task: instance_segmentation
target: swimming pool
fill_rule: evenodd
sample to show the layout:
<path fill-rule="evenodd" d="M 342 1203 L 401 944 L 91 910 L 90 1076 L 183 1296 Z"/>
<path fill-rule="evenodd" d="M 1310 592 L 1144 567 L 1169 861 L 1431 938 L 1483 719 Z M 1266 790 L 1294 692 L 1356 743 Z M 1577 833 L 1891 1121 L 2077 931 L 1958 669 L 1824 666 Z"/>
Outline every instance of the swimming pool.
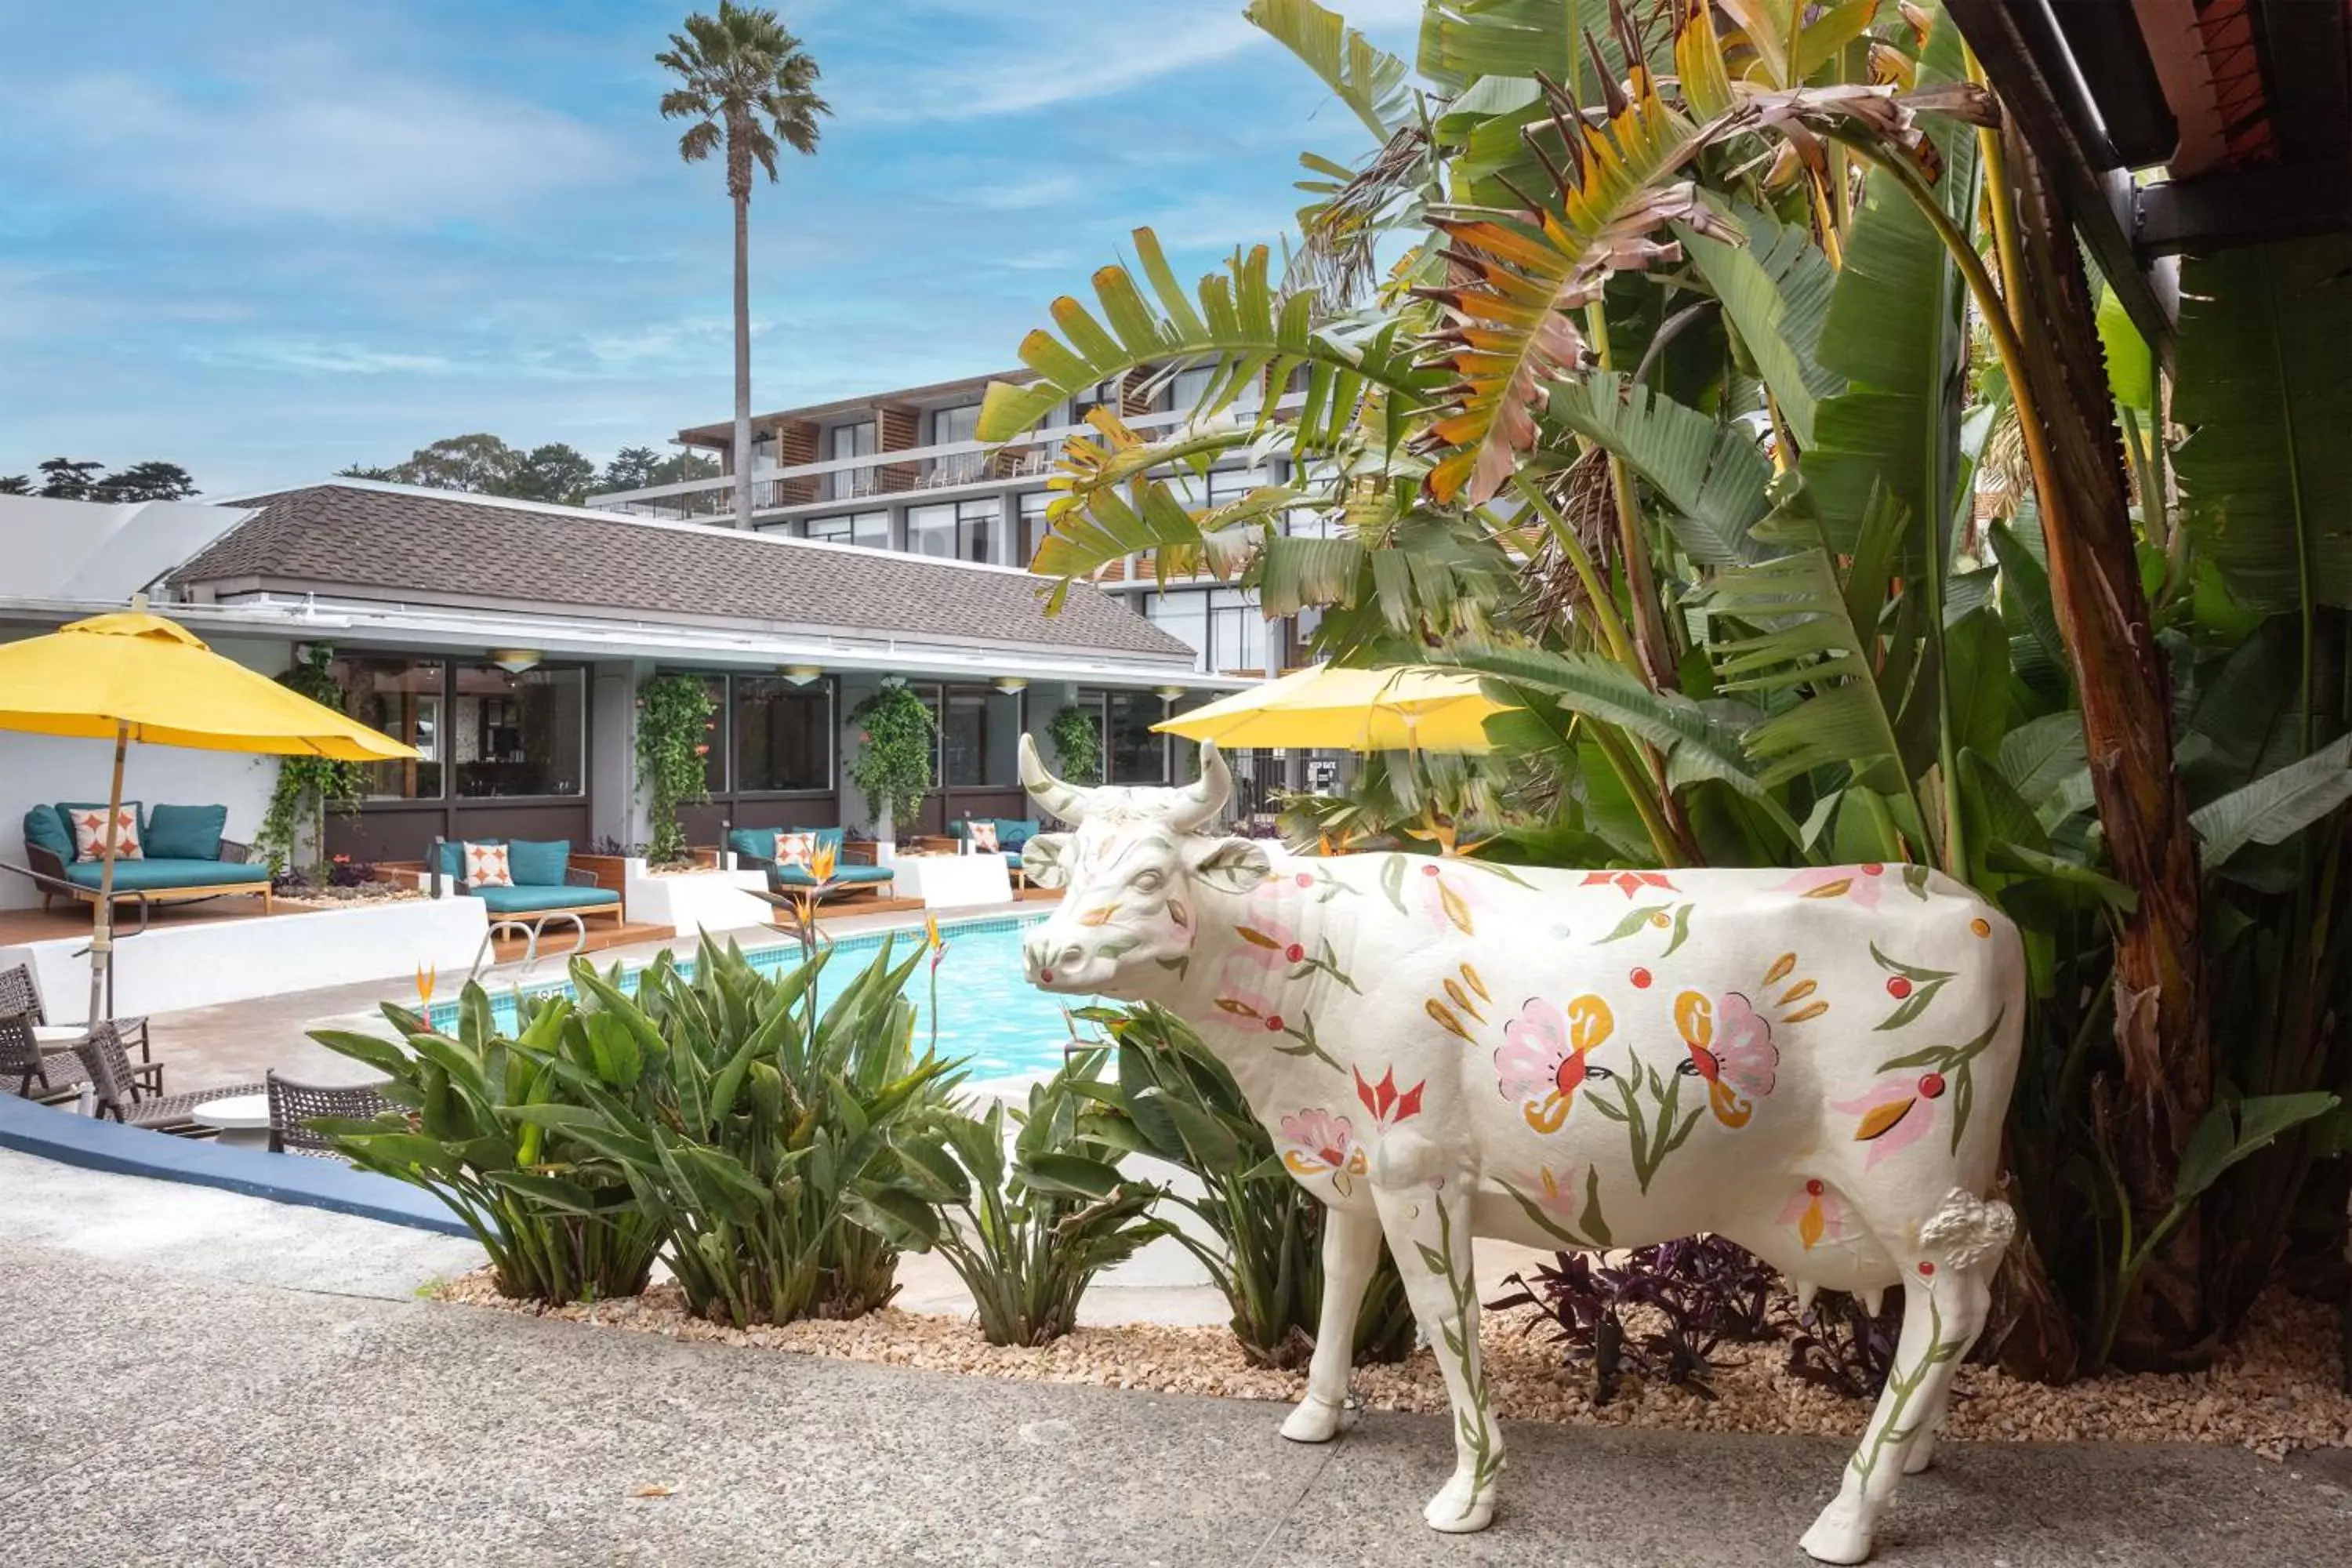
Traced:
<path fill-rule="evenodd" d="M 975 1081 L 1050 1072 L 1060 1067 L 1070 1031 L 1063 1008 L 1085 1005 L 1091 1000 L 1047 994 L 1026 984 L 1020 950 L 1021 933 L 1038 919 L 992 918 L 940 925 L 947 950 L 938 973 L 940 1021 L 937 1044 L 941 1056 L 969 1058 L 968 1077 Z M 836 940 L 819 983 L 820 1005 L 826 1005 L 871 962 L 886 933 L 862 933 Z M 572 993 L 568 982 L 553 981 L 490 991 L 493 1014 L 502 1031 L 514 1028 L 516 991 L 534 995 Z M 915 1038 L 918 1050 L 929 1043 L 930 988 L 925 968 L 918 964 L 905 992 L 917 1009 Z M 745 956 L 764 972 L 772 973 L 800 963 L 801 950 L 795 942 L 745 949 Z M 448 1032 L 457 1025 L 457 1004 L 447 1000 L 432 1005 L 428 1016 L 435 1029 Z M 895 952 L 902 962 L 922 933 L 919 929 L 898 932 Z M 1089 1037 L 1100 1031 L 1082 1022 L 1077 1026 Z M 679 965 L 691 973 L 690 958 Z"/>

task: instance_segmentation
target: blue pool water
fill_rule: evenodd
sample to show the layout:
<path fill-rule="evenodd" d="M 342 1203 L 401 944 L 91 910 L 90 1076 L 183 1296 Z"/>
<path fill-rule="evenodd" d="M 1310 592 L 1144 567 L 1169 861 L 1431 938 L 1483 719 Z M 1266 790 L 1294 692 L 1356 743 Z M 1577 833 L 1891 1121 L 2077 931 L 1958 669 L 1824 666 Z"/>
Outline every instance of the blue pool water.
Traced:
<path fill-rule="evenodd" d="M 1061 1065 L 1071 1028 L 1062 1009 L 1087 1005 L 1088 999 L 1049 995 L 1027 984 L 1019 949 L 1022 932 L 1036 921 L 1002 918 L 941 924 L 947 952 L 938 969 L 939 1025 L 938 1047 L 942 1056 L 969 1058 L 967 1077 L 976 1080 L 1051 1072 Z M 884 937 L 877 933 L 846 937 L 835 942 L 819 984 L 820 1004 L 826 1005 L 871 962 Z M 930 987 L 925 966 L 916 967 L 905 992 L 917 1009 L 915 1037 L 918 1051 L 930 1041 Z M 797 943 L 745 949 L 752 963 L 770 973 L 794 965 L 802 956 Z M 490 993 L 493 1011 L 501 1030 L 514 1027 L 516 987 Z M 446 1032 L 457 1026 L 457 1003 L 442 1000 L 428 1009 L 433 1027 Z M 557 981 L 520 987 L 530 994 L 571 994 L 569 983 Z M 920 931 L 898 933 L 894 952 L 901 962 L 921 938 Z M 1081 1020 L 1076 1027 L 1089 1038 L 1100 1031 Z"/>

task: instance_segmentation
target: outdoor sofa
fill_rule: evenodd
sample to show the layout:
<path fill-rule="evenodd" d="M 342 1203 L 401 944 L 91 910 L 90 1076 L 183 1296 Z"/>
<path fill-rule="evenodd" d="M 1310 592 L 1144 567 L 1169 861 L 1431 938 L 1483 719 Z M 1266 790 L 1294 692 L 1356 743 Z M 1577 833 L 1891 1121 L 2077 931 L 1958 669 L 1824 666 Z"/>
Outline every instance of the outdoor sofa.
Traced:
<path fill-rule="evenodd" d="M 535 841 L 485 838 L 462 841 L 436 839 L 426 868 L 436 879 L 446 879 L 456 884 L 458 895 L 481 899 L 490 918 L 530 921 L 559 914 L 572 914 L 583 920 L 593 915 L 610 915 L 618 924 L 625 921 L 622 894 L 598 884 L 593 872 L 570 866 L 570 840 Z M 464 862 L 466 842 L 506 847 L 512 886 L 473 886 L 467 882 Z"/>
<path fill-rule="evenodd" d="M 140 857 L 116 858 L 112 897 L 117 901 L 158 902 L 257 893 L 267 913 L 271 909 L 271 870 L 267 863 L 250 861 L 248 846 L 224 837 L 226 806 L 157 805 L 151 809 L 135 801 L 123 803 L 139 818 Z M 97 904 L 105 867 L 102 858 L 78 858 L 68 812 L 79 810 L 104 811 L 106 802 L 34 805 L 24 816 L 24 831 L 27 865 L 42 887 L 44 910 L 59 897 Z"/>
<path fill-rule="evenodd" d="M 947 823 L 947 836 L 960 849 L 971 835 L 971 825 L 983 823 L 994 826 L 997 849 L 1005 861 L 1015 888 L 1025 888 L 1023 852 L 1026 843 L 1043 830 L 1043 824 L 1037 819 L 962 818 Z"/>
<path fill-rule="evenodd" d="M 781 892 L 824 888 L 829 893 L 869 893 L 877 900 L 889 897 L 894 878 L 891 868 L 874 863 L 875 847 L 871 841 L 849 842 L 842 827 L 737 828 L 730 826 L 726 830 L 725 846 L 736 855 L 739 868 L 764 871 L 772 889 Z M 783 858 L 782 839 L 792 835 L 807 835 L 813 841 L 813 851 L 830 846 L 835 855 L 835 867 L 830 883 L 822 885 L 810 870 Z"/>

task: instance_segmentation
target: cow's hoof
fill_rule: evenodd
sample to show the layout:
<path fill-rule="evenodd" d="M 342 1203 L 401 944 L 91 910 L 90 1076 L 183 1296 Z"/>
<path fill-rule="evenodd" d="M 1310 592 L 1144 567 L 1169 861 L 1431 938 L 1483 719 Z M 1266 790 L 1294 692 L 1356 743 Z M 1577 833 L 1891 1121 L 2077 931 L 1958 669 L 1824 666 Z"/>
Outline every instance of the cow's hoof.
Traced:
<path fill-rule="evenodd" d="M 1492 1521 L 1495 1500 L 1493 1486 L 1481 1490 L 1466 1477 L 1455 1477 L 1431 1501 L 1424 1510 L 1424 1521 L 1433 1529 L 1444 1533 L 1473 1533 L 1485 1530 Z"/>
<path fill-rule="evenodd" d="M 1934 1466 L 1936 1456 L 1936 1435 L 1931 1432 L 1921 1432 L 1914 1438 L 1904 1460 L 1903 1474 L 1915 1475 L 1927 1471 Z"/>
<path fill-rule="evenodd" d="M 1817 1562 L 1839 1564 L 1860 1564 L 1870 1556 L 1873 1543 L 1871 1529 L 1855 1507 L 1842 1497 L 1832 1501 L 1801 1540 L 1800 1545 L 1806 1554 Z"/>
<path fill-rule="evenodd" d="M 1285 1438 L 1298 1443 L 1318 1444 L 1329 1441 L 1339 1434 L 1342 1418 L 1341 1407 L 1309 1397 L 1301 1401 L 1287 1416 L 1280 1427 L 1280 1435 Z"/>

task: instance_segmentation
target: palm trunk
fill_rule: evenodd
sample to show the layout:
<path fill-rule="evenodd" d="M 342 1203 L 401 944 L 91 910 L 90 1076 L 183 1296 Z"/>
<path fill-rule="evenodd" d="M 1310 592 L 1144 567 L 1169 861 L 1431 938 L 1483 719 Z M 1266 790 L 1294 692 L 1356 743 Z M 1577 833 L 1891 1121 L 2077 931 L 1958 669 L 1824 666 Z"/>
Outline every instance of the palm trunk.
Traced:
<path fill-rule="evenodd" d="M 2035 301 L 2042 330 L 2021 332 L 2024 366 L 2047 446 L 2050 473 L 2036 475 L 2053 597 L 2080 696 L 2095 796 L 2116 878 L 2137 893 L 2137 909 L 2118 931 L 2116 964 L 2116 1032 L 2124 1080 L 2096 1086 L 2097 1122 L 2142 1235 L 2169 1208 L 2182 1147 L 2211 1101 L 2212 1069 L 2200 944 L 2199 863 L 2185 796 L 2174 770 L 2169 674 L 2153 634 L 2136 554 L 2122 456 L 2095 327 L 2095 302 L 2061 195 L 2011 121 L 2003 139 L 2015 195 L 2018 276 L 2007 280 L 2011 299 Z M 2150 1261 L 2137 1298 L 2126 1305 L 2116 1359 L 2139 1368 L 2195 1364 L 2213 1343 L 2201 1277 L 2201 1238 L 2193 1215 Z"/>
<path fill-rule="evenodd" d="M 751 405 L 751 364 L 748 274 L 748 195 L 747 191 L 734 197 L 733 314 L 734 318 L 734 401 L 733 464 L 734 527 L 748 531 L 751 527 L 754 454 L 752 445 Z"/>

